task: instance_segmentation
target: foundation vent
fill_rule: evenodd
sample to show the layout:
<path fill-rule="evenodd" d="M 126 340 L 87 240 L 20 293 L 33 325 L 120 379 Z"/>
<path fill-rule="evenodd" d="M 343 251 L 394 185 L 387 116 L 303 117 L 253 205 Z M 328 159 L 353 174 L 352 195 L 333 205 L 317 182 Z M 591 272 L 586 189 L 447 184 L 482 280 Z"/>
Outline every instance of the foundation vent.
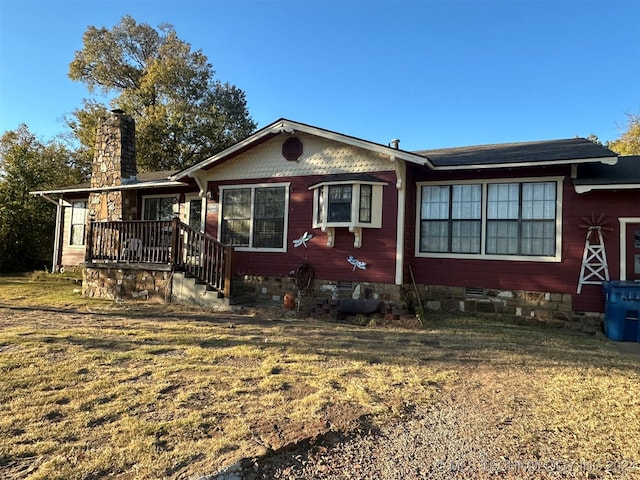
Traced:
<path fill-rule="evenodd" d="M 465 296 L 470 297 L 480 297 L 484 296 L 484 290 L 483 288 L 475 287 L 465 287 Z"/>

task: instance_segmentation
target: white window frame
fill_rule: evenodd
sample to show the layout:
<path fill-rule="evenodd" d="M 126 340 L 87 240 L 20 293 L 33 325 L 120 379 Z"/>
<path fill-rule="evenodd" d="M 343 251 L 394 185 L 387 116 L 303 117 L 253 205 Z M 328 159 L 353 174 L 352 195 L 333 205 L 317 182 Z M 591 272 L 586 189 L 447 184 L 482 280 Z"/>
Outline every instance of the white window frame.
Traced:
<path fill-rule="evenodd" d="M 173 208 L 174 212 L 174 216 L 179 216 L 179 195 L 175 194 L 156 194 L 152 195 L 146 195 L 142 196 L 142 209 L 141 214 L 142 220 L 150 220 L 145 218 L 146 208 L 146 204 L 147 200 L 151 199 L 162 198 L 173 198 L 175 199 Z"/>
<path fill-rule="evenodd" d="M 186 194 L 184 202 L 183 221 L 185 224 L 189 225 L 191 220 L 191 214 L 190 209 L 192 201 L 200 201 L 201 203 L 200 226 L 201 224 L 200 232 L 205 232 L 206 210 L 206 198 L 202 198 L 199 194 Z"/>
<path fill-rule="evenodd" d="M 243 184 L 231 185 L 224 185 L 219 187 L 219 199 L 220 199 L 217 237 L 220 242 L 222 237 L 223 214 L 224 204 L 223 206 L 224 190 L 247 189 L 251 189 L 251 213 L 249 233 L 249 246 L 234 246 L 235 251 L 266 252 L 286 252 L 288 243 L 288 219 L 290 196 L 290 182 L 282 182 L 278 183 Z M 255 190 L 261 188 L 272 188 L 274 187 L 283 187 L 285 191 L 283 229 L 283 246 L 279 248 L 252 247 L 254 223 Z"/>
<path fill-rule="evenodd" d="M 86 225 L 88 213 L 88 200 L 77 200 L 71 202 L 71 209 L 69 221 L 69 247 L 84 247 L 86 242 L 85 235 L 86 237 Z M 84 211 L 83 230 L 82 239 L 81 243 L 73 243 L 73 227 L 81 223 L 74 223 L 74 212 L 78 211 L 82 208 Z M 84 203 L 84 207 L 76 207 L 76 204 Z"/>
<path fill-rule="evenodd" d="M 640 217 L 619 217 L 618 219 L 620 224 L 619 241 L 620 262 L 619 266 L 620 270 L 620 280 L 624 281 L 627 280 L 627 228 L 628 224 L 640 223 Z"/>
<path fill-rule="evenodd" d="M 564 177 L 553 176 L 555 177 L 541 177 L 507 178 L 449 181 L 425 182 L 417 182 L 415 238 L 415 249 L 414 253 L 415 257 L 432 258 L 449 258 L 487 260 L 542 262 L 561 262 L 562 249 L 563 187 Z M 548 256 L 492 254 L 486 254 L 487 233 L 488 213 L 487 215 L 488 184 L 511 183 L 540 183 L 542 182 L 556 182 L 556 212 L 555 235 L 555 254 Z M 480 253 L 420 252 L 422 187 L 444 185 L 452 186 L 468 184 L 481 185 L 482 190 L 481 221 L 481 238 Z"/>
<path fill-rule="evenodd" d="M 313 211 L 312 228 L 320 228 L 324 231 L 328 227 L 367 228 L 382 228 L 382 209 L 383 187 L 388 184 L 385 182 L 374 182 L 368 181 L 348 180 L 350 181 L 323 182 L 308 188 L 314 192 L 313 201 Z M 329 191 L 330 186 L 348 185 L 352 187 L 351 208 L 351 221 L 347 222 L 328 222 L 328 202 L 325 200 L 322 206 L 320 206 L 320 193 L 322 190 L 322 198 L 328 199 Z M 360 189 L 362 185 L 369 185 L 372 187 L 371 198 L 371 222 L 360 222 Z"/>

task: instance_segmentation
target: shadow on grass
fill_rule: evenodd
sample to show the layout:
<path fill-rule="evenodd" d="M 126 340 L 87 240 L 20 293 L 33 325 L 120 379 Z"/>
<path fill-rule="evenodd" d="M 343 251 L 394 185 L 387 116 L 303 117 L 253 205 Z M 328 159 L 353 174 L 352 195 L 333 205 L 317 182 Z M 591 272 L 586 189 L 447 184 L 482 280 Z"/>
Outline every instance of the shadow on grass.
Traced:
<path fill-rule="evenodd" d="M 10 311 L 49 311 L 52 322 L 64 325 L 64 314 L 85 315 L 89 324 L 87 328 L 97 330 L 95 335 L 59 335 L 32 336 L 30 340 L 38 340 L 44 343 L 69 343 L 88 349 L 101 349 L 106 351 L 127 352 L 147 346 L 155 346 L 155 350 L 146 353 L 153 354 L 158 348 L 168 350 L 187 347 L 198 347 L 206 349 L 223 349 L 245 346 L 282 353 L 311 354 L 341 361 L 358 361 L 366 364 L 423 365 L 442 363 L 477 365 L 489 364 L 499 366 L 555 366 L 570 365 L 638 371 L 640 361 L 632 356 L 620 353 L 612 342 L 601 336 L 568 330 L 516 324 L 503 321 L 460 314 L 442 315 L 428 323 L 424 329 L 408 330 L 300 320 L 272 320 L 234 313 L 171 312 L 163 313 L 154 309 L 141 311 L 90 312 L 22 307 L 3 307 Z M 100 335 L 101 326 L 123 331 L 123 335 Z M 127 335 L 128 328 L 144 331 L 143 338 Z M 117 321 L 119 325 L 106 325 L 105 319 Z M 197 327 L 197 331 L 190 331 L 189 326 Z M 136 322 L 128 326 L 127 319 Z M 100 319 L 91 325 L 91 319 Z"/>

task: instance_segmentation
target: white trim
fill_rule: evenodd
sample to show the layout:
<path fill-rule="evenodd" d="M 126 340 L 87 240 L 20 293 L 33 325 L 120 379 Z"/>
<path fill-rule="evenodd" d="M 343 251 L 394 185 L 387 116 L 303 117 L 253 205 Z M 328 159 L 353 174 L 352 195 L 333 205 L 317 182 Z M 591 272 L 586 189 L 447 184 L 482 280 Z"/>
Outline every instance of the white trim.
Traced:
<path fill-rule="evenodd" d="M 286 252 L 288 247 L 288 218 L 290 198 L 290 190 L 291 182 L 279 182 L 277 183 L 241 184 L 219 185 L 219 196 L 220 202 L 217 232 L 217 240 L 221 240 L 223 217 L 223 194 L 224 190 L 235 189 L 241 189 L 246 188 L 251 189 L 251 216 L 249 236 L 250 243 L 252 242 L 254 221 L 253 210 L 254 212 L 255 192 L 255 188 L 285 187 L 285 200 L 283 224 L 283 248 L 261 248 L 238 246 L 233 246 L 235 251 L 258 252 L 275 252 L 279 253 Z"/>
<path fill-rule="evenodd" d="M 615 165 L 617 162 L 617 157 L 599 157 L 597 158 L 577 159 L 555 160 L 547 160 L 528 162 L 515 162 L 476 164 L 445 166 L 436 166 L 432 168 L 437 171 L 442 170 L 446 171 L 457 170 L 468 170 L 491 169 L 532 167 L 562 165 L 568 165 L 590 163 L 602 163 L 608 165 Z"/>
<path fill-rule="evenodd" d="M 353 232 L 355 228 L 382 228 L 382 218 L 384 187 L 389 184 L 385 182 L 373 182 L 356 180 L 356 181 L 323 182 L 308 188 L 313 191 L 312 228 L 319 228 L 324 232 L 331 227 L 344 227 L 348 228 Z M 329 222 L 327 218 L 329 206 L 329 188 L 336 185 L 347 185 L 352 186 L 351 211 L 351 221 L 347 222 Z M 359 217 L 361 196 L 359 188 L 363 185 L 371 185 L 371 218 L 370 222 L 362 222 Z M 322 212 L 319 212 L 319 199 L 320 191 L 323 192 L 324 203 L 322 208 Z M 354 248 L 359 248 L 360 243 L 357 239 L 354 243 Z M 318 214 L 321 213 L 321 221 L 318 221 Z"/>
<path fill-rule="evenodd" d="M 640 185 L 636 183 L 637 184 L 582 184 L 574 185 L 575 190 L 577 194 L 587 193 L 593 190 L 619 190 L 640 189 Z"/>
<path fill-rule="evenodd" d="M 626 269 L 627 259 L 627 246 L 626 244 L 627 224 L 634 223 L 640 223 L 640 217 L 620 217 L 618 218 L 620 225 L 619 239 L 620 259 L 620 280 L 627 280 L 627 273 Z"/>
<path fill-rule="evenodd" d="M 69 237 L 67 246 L 72 248 L 84 249 L 86 245 L 86 237 L 85 239 L 86 231 L 87 221 L 89 217 L 89 203 L 88 199 L 79 199 L 71 201 L 69 220 Z M 81 243 L 73 243 L 73 229 L 74 225 L 83 225 L 83 234 L 82 238 Z M 74 205 L 84 203 L 84 211 L 83 215 L 84 217 L 82 223 L 74 223 L 74 219 L 73 216 L 75 211 L 79 211 L 82 209 L 76 209 Z"/>
<path fill-rule="evenodd" d="M 324 181 L 313 185 L 307 188 L 309 190 L 313 190 L 326 185 L 353 185 L 357 184 L 378 185 L 384 186 L 388 185 L 388 182 L 380 181 L 355 180 L 334 181 Z"/>
<path fill-rule="evenodd" d="M 199 174 L 197 174 L 193 176 L 195 182 L 199 189 L 199 191 L 198 195 L 203 198 L 206 197 L 207 193 L 208 181 Z"/>
<path fill-rule="evenodd" d="M 28 192 L 33 195 L 57 194 L 76 193 L 80 192 L 85 193 L 119 190 L 131 190 L 161 187 L 180 187 L 187 186 L 187 183 L 176 181 L 155 181 L 151 182 L 144 182 L 132 184 L 126 184 L 113 186 L 99 187 L 72 188 L 54 190 L 32 191 Z"/>
<path fill-rule="evenodd" d="M 278 135 L 291 135 L 297 132 L 305 133 L 388 156 L 391 161 L 393 157 L 438 171 L 469 170 L 504 168 L 531 167 L 558 165 L 571 165 L 581 163 L 602 163 L 608 165 L 613 165 L 617 164 L 618 157 L 577 158 L 558 160 L 545 160 L 525 162 L 513 162 L 460 165 L 445 165 L 435 166 L 427 155 L 428 151 L 419 154 L 401 150 L 388 146 L 364 140 L 334 132 L 284 119 L 280 119 L 258 131 L 245 139 L 209 158 L 170 177 L 171 180 L 177 180 L 188 176 L 193 177 L 198 170 L 205 169 L 247 148 L 266 137 Z"/>
<path fill-rule="evenodd" d="M 61 260 L 61 246 L 63 235 L 62 229 L 63 227 L 63 220 L 64 202 L 62 198 L 59 198 L 56 208 L 56 214 L 53 249 L 52 262 L 52 273 L 55 273 L 59 271 Z"/>
<path fill-rule="evenodd" d="M 406 199 L 406 164 L 403 162 L 395 162 L 397 180 L 396 184 L 397 192 L 397 224 L 396 233 L 397 231 L 396 248 L 395 277 L 395 285 L 402 285 L 404 281 L 404 262 L 405 252 L 404 248 L 405 234 Z"/>
<path fill-rule="evenodd" d="M 513 183 L 549 182 L 553 181 L 563 183 L 565 176 L 550 176 L 548 177 L 519 177 L 507 178 L 485 179 L 452 180 L 432 181 L 425 181 L 415 183 L 419 186 L 424 185 L 453 185 L 476 184 L 482 184 Z"/>
<path fill-rule="evenodd" d="M 204 198 L 197 193 L 185 193 L 184 208 L 184 213 L 182 221 L 189 226 L 190 222 L 190 201 L 200 201 L 201 203 L 200 225 L 201 225 L 200 231 L 202 234 L 205 230 L 206 210 L 206 198 Z"/>
<path fill-rule="evenodd" d="M 427 157 L 371 142 L 353 137 L 284 119 L 280 119 L 230 147 L 170 177 L 174 181 L 188 176 L 193 177 L 197 171 L 207 168 L 238 152 L 243 150 L 266 137 L 281 134 L 290 135 L 296 132 L 301 132 L 360 148 L 392 157 L 393 156 L 412 163 L 433 168 L 431 162 Z"/>
<path fill-rule="evenodd" d="M 527 177 L 449 181 L 417 182 L 414 252 L 414 257 L 425 258 L 438 258 L 509 261 L 546 262 L 561 263 L 562 247 L 562 218 L 563 190 L 564 176 L 552 176 L 550 177 Z M 549 256 L 501 255 L 484 253 L 486 246 L 486 232 L 487 218 L 486 214 L 487 190 L 489 184 L 508 183 L 540 183 L 543 182 L 556 182 L 556 204 L 555 255 Z M 435 253 L 420 252 L 420 240 L 421 204 L 422 186 L 435 185 L 482 185 L 481 226 L 481 238 L 480 253 Z"/>

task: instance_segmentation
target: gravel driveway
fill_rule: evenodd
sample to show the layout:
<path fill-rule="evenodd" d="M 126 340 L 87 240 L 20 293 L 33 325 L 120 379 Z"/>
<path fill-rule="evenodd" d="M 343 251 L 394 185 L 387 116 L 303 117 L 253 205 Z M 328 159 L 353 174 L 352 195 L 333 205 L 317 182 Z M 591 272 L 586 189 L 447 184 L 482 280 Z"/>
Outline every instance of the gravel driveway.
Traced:
<path fill-rule="evenodd" d="M 277 452 L 252 462 L 245 461 L 240 469 L 213 477 L 218 480 L 297 479 L 346 479 L 357 480 L 374 479 L 391 480 L 430 479 L 434 480 L 467 479 L 481 480 L 492 479 L 606 479 L 629 480 L 640 479 L 640 465 L 633 465 L 623 462 L 613 462 L 608 465 L 594 465 L 576 458 L 564 458 L 554 455 L 552 448 L 542 450 L 538 458 L 519 454 L 514 447 L 518 442 L 518 432 L 510 418 L 504 418 L 502 410 L 487 414 L 487 391 L 479 392 L 477 396 L 465 395 L 459 398 L 460 392 L 443 392 L 439 393 L 430 406 L 408 406 L 405 415 L 378 430 L 362 432 L 347 439 L 325 439 L 311 446 L 307 445 L 283 452 Z M 500 390 L 495 390 L 496 397 L 500 397 Z"/>

